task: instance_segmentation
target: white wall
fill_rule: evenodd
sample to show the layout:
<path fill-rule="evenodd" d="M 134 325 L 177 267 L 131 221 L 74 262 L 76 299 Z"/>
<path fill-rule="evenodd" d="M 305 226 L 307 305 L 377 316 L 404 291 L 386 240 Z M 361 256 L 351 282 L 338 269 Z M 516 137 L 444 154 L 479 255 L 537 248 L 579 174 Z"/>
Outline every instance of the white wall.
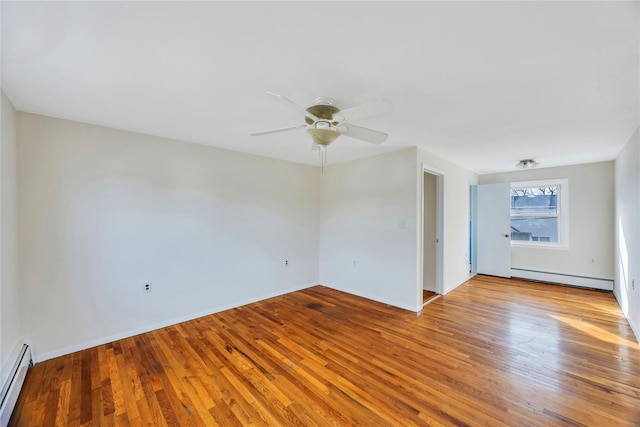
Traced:
<path fill-rule="evenodd" d="M 19 302 L 17 273 L 17 192 L 16 157 L 16 112 L 4 92 L 0 92 L 1 104 L 0 189 L 0 290 L 0 362 L 1 369 L 0 388 L 4 384 L 10 372 L 23 339 L 19 311 Z"/>
<path fill-rule="evenodd" d="M 614 290 L 615 295 L 637 338 L 640 342 L 640 130 L 637 129 L 615 161 L 615 223 L 616 231 L 615 254 L 615 272 L 616 286 Z M 632 286 L 632 280 L 635 280 L 635 286 Z"/>
<path fill-rule="evenodd" d="M 417 310 L 418 305 L 416 241 L 417 225 L 416 194 L 416 148 L 410 148 L 390 153 L 343 163 L 325 166 L 321 182 L 320 249 L 320 284 L 411 310 Z"/>
<path fill-rule="evenodd" d="M 202 146 L 18 112 L 19 273 L 24 328 L 33 342 L 37 359 L 41 360 L 82 348 L 318 283 L 318 256 L 319 168 Z M 143 293 L 143 283 L 152 282 L 152 293 Z"/>
<path fill-rule="evenodd" d="M 613 280 L 614 276 L 613 259 L 614 245 L 614 161 L 562 167 L 530 169 L 505 173 L 480 175 L 479 180 L 480 184 L 561 178 L 569 178 L 569 250 L 520 247 L 512 247 L 512 268 L 516 268 Z M 596 259 L 595 263 L 589 262 L 592 257 Z"/>
<path fill-rule="evenodd" d="M 423 163 L 444 173 L 443 228 L 443 293 L 448 293 L 469 279 L 469 248 L 470 234 L 469 230 L 470 208 L 470 185 L 476 184 L 478 178 L 476 174 L 444 159 L 438 157 L 418 147 L 417 152 L 417 179 L 422 180 Z M 418 211 L 422 210 L 420 189 L 418 189 L 417 200 Z M 420 246 L 419 240 L 416 245 Z"/>
<path fill-rule="evenodd" d="M 400 151 L 325 167 L 325 173 L 321 180 L 320 251 L 320 283 L 351 293 L 418 312 L 422 307 L 422 200 L 423 164 L 429 165 L 444 173 L 443 276 L 443 291 L 446 293 L 468 280 L 469 210 L 469 187 L 477 178 L 475 174 L 414 146 Z"/>

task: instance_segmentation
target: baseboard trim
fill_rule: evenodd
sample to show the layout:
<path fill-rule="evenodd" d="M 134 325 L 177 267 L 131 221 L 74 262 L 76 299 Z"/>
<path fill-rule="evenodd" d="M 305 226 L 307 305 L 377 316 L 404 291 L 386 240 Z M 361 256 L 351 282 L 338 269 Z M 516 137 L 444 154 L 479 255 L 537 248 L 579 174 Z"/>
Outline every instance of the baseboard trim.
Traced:
<path fill-rule="evenodd" d="M 419 307 L 414 307 L 406 305 L 393 301 L 368 294 L 356 292 L 352 290 L 329 284 L 322 282 L 321 285 L 329 288 L 343 292 L 363 298 L 381 303 L 390 305 L 399 308 L 413 312 L 420 312 L 422 309 L 422 305 L 421 300 Z"/>
<path fill-rule="evenodd" d="M 466 283 L 478 274 L 474 272 L 475 273 L 469 273 L 469 276 L 465 279 L 451 287 L 446 289 L 443 289 L 443 291 L 442 295 L 446 295 L 450 293 L 462 285 Z"/>
<path fill-rule="evenodd" d="M 123 332 L 89 341 L 33 356 L 35 361 L 40 362 L 57 357 L 69 354 L 122 339 L 127 338 L 155 330 L 192 320 L 202 317 L 249 304 L 290 293 L 318 285 L 318 282 L 313 282 L 262 295 L 258 297 L 240 301 L 236 303 L 220 306 L 203 311 L 172 319 L 143 327 Z"/>
<path fill-rule="evenodd" d="M 636 326 L 631 319 L 629 315 L 628 310 L 625 311 L 623 304 L 621 304 L 620 297 L 618 294 L 618 292 L 614 290 L 613 294 L 615 298 L 618 305 L 622 311 L 633 333 L 639 346 L 640 346 L 640 331 Z"/>
<path fill-rule="evenodd" d="M 548 272 L 533 270 L 515 268 L 511 268 L 511 277 L 551 283 L 580 287 L 596 289 L 609 291 L 613 291 L 614 280 L 584 276 Z"/>
<path fill-rule="evenodd" d="M 633 322 L 630 321 L 628 317 L 627 318 L 628 322 L 631 328 L 634 333 L 636 340 L 640 346 L 640 332 Z"/>

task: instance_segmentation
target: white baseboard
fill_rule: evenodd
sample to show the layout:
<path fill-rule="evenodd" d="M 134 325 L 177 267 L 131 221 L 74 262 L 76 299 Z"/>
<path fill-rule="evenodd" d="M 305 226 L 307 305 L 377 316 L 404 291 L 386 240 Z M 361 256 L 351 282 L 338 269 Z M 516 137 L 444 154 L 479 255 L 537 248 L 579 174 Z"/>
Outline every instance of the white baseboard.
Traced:
<path fill-rule="evenodd" d="M 630 316 L 626 316 L 628 322 L 635 336 L 636 340 L 640 346 L 640 331 L 637 326 L 633 323 L 629 317 Z"/>
<path fill-rule="evenodd" d="M 531 270 L 524 269 L 512 268 L 511 273 L 512 277 L 544 282 L 596 289 L 609 291 L 613 291 L 614 279 L 609 279 L 598 278 L 558 273 L 554 273 Z"/>
<path fill-rule="evenodd" d="M 422 304 L 418 307 L 413 307 L 406 305 L 400 304 L 397 302 L 371 295 L 362 293 L 356 292 L 350 289 L 345 289 L 338 286 L 333 285 L 322 282 L 320 285 L 356 296 L 389 305 L 406 310 L 414 312 L 418 312 L 422 310 Z"/>
<path fill-rule="evenodd" d="M 640 331 L 639 329 L 634 323 L 629 315 L 628 310 L 625 311 L 625 307 L 621 304 L 620 297 L 618 294 L 619 290 L 618 291 L 614 290 L 613 294 L 618 304 L 626 318 L 628 323 L 630 326 L 635 336 L 636 340 L 640 346 Z"/>
<path fill-rule="evenodd" d="M 313 282 L 285 289 L 280 291 L 267 294 L 235 303 L 216 307 L 211 309 L 172 319 L 158 323 L 100 338 L 41 354 L 34 355 L 34 360 L 40 362 L 57 357 L 94 347 L 100 345 L 159 329 L 177 324 L 223 311 L 286 294 L 318 285 L 318 282 Z"/>
<path fill-rule="evenodd" d="M 424 306 L 421 299 L 419 299 L 417 307 L 413 307 L 390 300 L 369 294 L 352 291 L 354 290 L 344 288 L 323 282 L 321 282 L 321 285 L 340 291 L 367 299 L 386 304 L 406 310 L 414 312 L 420 312 Z M 470 273 L 468 278 L 463 280 L 452 287 L 443 289 L 442 295 L 446 295 L 469 280 L 477 274 L 475 273 Z"/>
<path fill-rule="evenodd" d="M 448 294 L 460 286 L 466 283 L 475 276 L 478 274 L 476 273 L 469 273 L 469 277 L 451 287 L 446 289 L 443 289 L 443 291 L 442 295 L 446 295 Z"/>

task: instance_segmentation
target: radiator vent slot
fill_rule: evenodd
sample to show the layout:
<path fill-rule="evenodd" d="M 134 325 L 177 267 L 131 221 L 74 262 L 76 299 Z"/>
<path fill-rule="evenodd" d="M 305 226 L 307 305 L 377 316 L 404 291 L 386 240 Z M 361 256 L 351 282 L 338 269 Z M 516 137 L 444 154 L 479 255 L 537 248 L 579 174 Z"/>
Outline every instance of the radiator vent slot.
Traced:
<path fill-rule="evenodd" d="M 614 281 L 611 279 L 599 278 L 575 275 L 540 271 L 516 268 L 511 268 L 511 276 L 515 278 L 520 278 L 524 279 L 557 284 L 610 291 L 612 291 L 614 287 Z"/>
<path fill-rule="evenodd" d="M 23 344 L 18 354 L 17 358 L 7 379 L 2 388 L 0 396 L 0 426 L 5 427 L 8 423 L 25 379 L 27 371 L 32 365 L 32 357 L 30 348 L 27 344 Z"/>

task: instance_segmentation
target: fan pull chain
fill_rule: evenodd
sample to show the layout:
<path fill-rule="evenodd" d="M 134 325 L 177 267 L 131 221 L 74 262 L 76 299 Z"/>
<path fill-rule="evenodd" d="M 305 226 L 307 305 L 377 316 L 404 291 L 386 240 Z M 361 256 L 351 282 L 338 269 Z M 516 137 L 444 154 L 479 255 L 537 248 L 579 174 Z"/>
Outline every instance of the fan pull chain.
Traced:
<path fill-rule="evenodd" d="M 327 149 L 326 145 L 319 144 L 319 158 L 321 162 L 321 167 L 322 175 L 324 175 L 324 166 L 327 162 Z"/>

